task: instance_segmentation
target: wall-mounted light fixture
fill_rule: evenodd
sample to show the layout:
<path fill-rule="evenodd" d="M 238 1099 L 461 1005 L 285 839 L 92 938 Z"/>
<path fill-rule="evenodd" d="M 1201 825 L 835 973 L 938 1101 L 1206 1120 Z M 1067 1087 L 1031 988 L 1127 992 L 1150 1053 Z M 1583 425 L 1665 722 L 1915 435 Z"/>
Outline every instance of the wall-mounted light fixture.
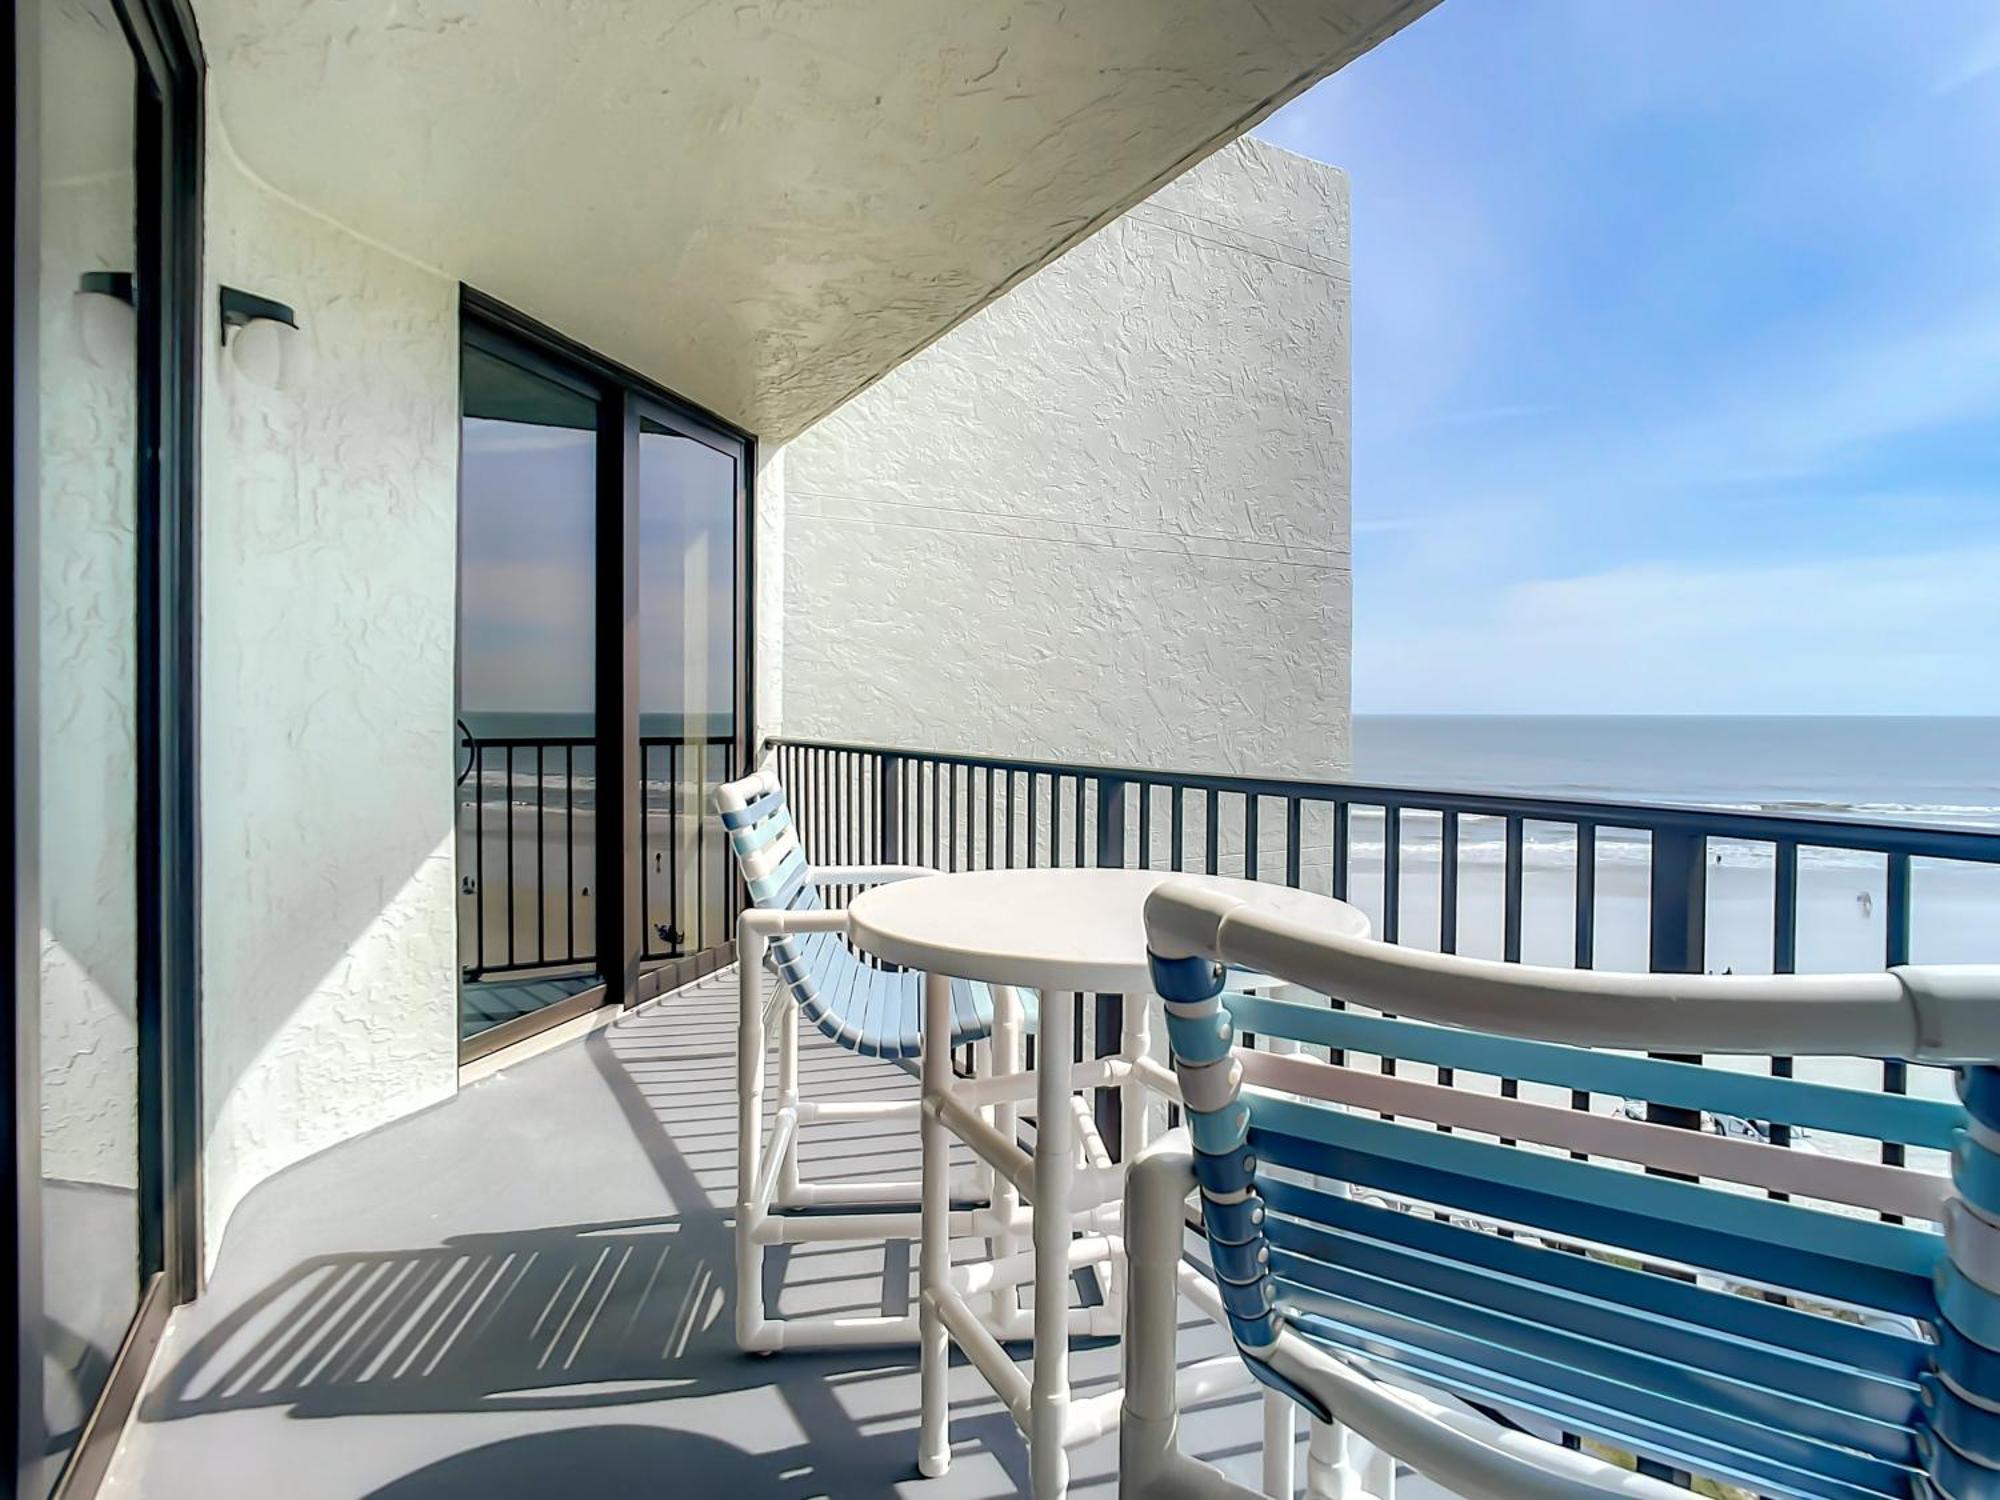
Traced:
<path fill-rule="evenodd" d="M 131 370 L 136 352 L 136 315 L 133 273 L 101 270 L 82 273 L 74 297 L 82 346 L 88 362 L 101 368 Z"/>
<path fill-rule="evenodd" d="M 300 330 L 292 307 L 230 286 L 220 287 L 221 338 L 241 376 L 252 382 L 271 389 L 294 390 L 311 374 L 311 348 Z"/>

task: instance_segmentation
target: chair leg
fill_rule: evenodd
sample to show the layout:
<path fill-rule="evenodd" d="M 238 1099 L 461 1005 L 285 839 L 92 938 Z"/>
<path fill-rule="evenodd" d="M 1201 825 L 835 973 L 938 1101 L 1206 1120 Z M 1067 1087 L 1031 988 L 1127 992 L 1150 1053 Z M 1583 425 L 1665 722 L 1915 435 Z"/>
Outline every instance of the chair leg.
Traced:
<path fill-rule="evenodd" d="M 739 965 L 737 1187 L 734 1231 L 737 1281 L 736 1330 L 738 1346 L 748 1351 L 760 1347 L 763 1327 L 762 1255 L 757 1233 L 765 1209 L 754 1200 L 763 1154 L 762 1124 L 765 1038 L 763 1021 L 765 936 L 755 924 L 744 920 L 738 927 L 738 961 Z"/>
<path fill-rule="evenodd" d="M 1306 1494 L 1309 1500 L 1359 1500 L 1362 1491 L 1353 1465 L 1355 1441 L 1343 1424 L 1310 1420 Z"/>
<path fill-rule="evenodd" d="M 1296 1408 L 1289 1398 L 1276 1391 L 1266 1390 L 1262 1395 L 1264 1428 L 1262 1481 L 1265 1495 L 1273 1500 L 1291 1500 L 1295 1483 Z"/>
<path fill-rule="evenodd" d="M 804 1018 L 789 1004 L 779 1025 L 778 1093 L 780 1109 L 797 1113 L 801 1100 L 799 1080 L 799 1030 Z M 777 1202 L 788 1205 L 794 1203 L 799 1196 L 800 1180 L 798 1162 L 800 1137 L 795 1129 L 787 1139 L 778 1176 Z"/>

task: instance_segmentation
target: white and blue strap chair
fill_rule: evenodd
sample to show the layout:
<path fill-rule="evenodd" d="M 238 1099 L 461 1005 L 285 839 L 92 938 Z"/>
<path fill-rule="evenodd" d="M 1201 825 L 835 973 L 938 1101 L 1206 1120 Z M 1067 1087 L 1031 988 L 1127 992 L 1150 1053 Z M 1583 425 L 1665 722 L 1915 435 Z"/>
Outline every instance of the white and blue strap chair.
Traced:
<path fill-rule="evenodd" d="M 1252 1494 L 1177 1450 L 1173 1372 L 1177 1285 L 1228 1328 L 1248 1369 L 1267 1386 L 1266 1492 L 1291 1494 L 1292 1402 L 1309 1414 L 1308 1494 L 1387 1497 L 1399 1461 L 1470 1500 L 1686 1494 L 1600 1457 L 1608 1449 L 1765 1495 L 1811 1500 L 1992 1500 L 2000 1495 L 2000 1067 L 2000 969 L 1911 968 L 1833 978 L 1617 975 L 1477 962 L 1321 934 L 1247 906 L 1169 885 L 1148 904 L 1149 945 L 1190 1125 L 1146 1154 L 1127 1183 L 1128 1298 L 1122 1494 L 1148 1497 Z M 1574 1090 L 1849 1138 L 1861 1149 L 1842 1156 L 1570 1107 L 1233 1046 L 1242 1032 L 1326 1048 Z M 1890 1058 L 1959 1066 L 1962 1105 L 1631 1055 L 1644 1052 Z M 1250 964 L 1384 1016 L 1226 993 L 1222 963 Z M 1182 1263 L 1184 1202 L 1197 1184 L 1213 1279 Z M 1950 1174 L 1886 1163 L 1876 1141 L 1926 1149 Z M 1594 1452 L 1561 1445 L 1563 1433 L 1590 1440 Z"/>
<path fill-rule="evenodd" d="M 738 922 L 739 992 L 737 1258 L 737 1340 L 745 1350 L 917 1342 L 917 1314 L 766 1316 L 762 1268 L 768 1246 L 785 1243 L 914 1240 L 919 1234 L 920 1180 L 809 1182 L 799 1179 L 799 1132 L 815 1122 L 919 1121 L 917 1098 L 816 1102 L 800 1095 L 797 1018 L 803 1017 L 838 1045 L 862 1056 L 880 1058 L 911 1074 L 921 1051 L 922 974 L 871 966 L 845 941 L 846 912 L 826 906 L 823 888 L 856 888 L 936 874 L 927 867 L 908 865 L 815 867 L 809 863 L 777 778 L 767 769 L 716 789 L 716 805 L 750 899 Z M 1035 997 L 957 979 L 952 983 L 952 1048 L 991 1041 L 997 1069 L 1018 1072 Z M 772 1041 L 777 1051 L 775 1112 L 766 1133 L 765 1080 Z M 977 1228 L 969 1212 L 953 1214 L 955 1234 Z M 772 996 L 764 994 L 767 970 L 776 980 Z M 1013 1129 L 1011 1110 L 995 1123 Z"/>

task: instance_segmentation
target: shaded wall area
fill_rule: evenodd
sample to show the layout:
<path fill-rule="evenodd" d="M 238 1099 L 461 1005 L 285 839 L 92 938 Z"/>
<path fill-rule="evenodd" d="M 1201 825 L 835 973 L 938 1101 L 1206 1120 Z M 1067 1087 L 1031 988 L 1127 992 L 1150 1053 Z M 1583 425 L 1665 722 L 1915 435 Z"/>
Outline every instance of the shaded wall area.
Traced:
<path fill-rule="evenodd" d="M 211 341 L 203 395 L 202 819 L 204 1184 L 207 1251 L 212 1262 L 232 1210 L 254 1183 L 311 1153 L 450 1094 L 456 1083 L 456 982 L 452 826 L 458 319 L 456 282 L 379 247 L 261 185 L 240 166 L 216 112 L 211 111 L 206 212 L 207 310 L 224 283 L 293 305 L 313 355 L 311 372 L 292 390 L 256 385 Z"/>

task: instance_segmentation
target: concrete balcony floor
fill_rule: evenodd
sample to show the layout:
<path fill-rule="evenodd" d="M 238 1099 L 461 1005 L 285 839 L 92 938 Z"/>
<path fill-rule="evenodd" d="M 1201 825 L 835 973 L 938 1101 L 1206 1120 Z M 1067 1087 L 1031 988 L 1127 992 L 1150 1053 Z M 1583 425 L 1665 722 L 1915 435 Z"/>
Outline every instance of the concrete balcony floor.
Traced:
<path fill-rule="evenodd" d="M 284 1494 L 288 1500 L 415 1500 L 573 1495 L 903 1496 L 947 1500 L 1026 1493 L 1025 1447 L 1005 1412 L 968 1367 L 954 1368 L 954 1469 L 942 1480 L 921 1480 L 914 1469 L 917 1385 L 914 1350 L 745 1357 L 732 1345 L 735 987 L 733 970 L 661 1000 L 605 1029 L 465 1087 L 453 1101 L 327 1152 L 264 1184 L 235 1216 L 210 1287 L 171 1327 L 106 1493 L 163 1499 Z M 779 1310 L 882 1306 L 883 1248 L 806 1247 L 771 1264 L 784 1279 Z M 915 1175 L 915 1134 L 833 1125 L 807 1133 L 802 1159 L 807 1177 Z M 1189 1414 L 1185 1445 L 1254 1483 L 1261 1414 L 1248 1393 Z M 813 1034 L 802 1050 L 802 1071 L 813 1094 L 913 1092 L 915 1082 L 889 1065 L 840 1052 Z M 1073 1454 L 1078 1494 L 1115 1494 L 1115 1436 Z M 1078 1391 L 1104 1390 L 1117 1379 L 1117 1348 L 1108 1342 L 1073 1354 Z M 1182 1358 L 1217 1352 L 1220 1336 L 1190 1311 Z M 914 1267 L 914 1245 L 888 1249 L 899 1272 Z"/>

